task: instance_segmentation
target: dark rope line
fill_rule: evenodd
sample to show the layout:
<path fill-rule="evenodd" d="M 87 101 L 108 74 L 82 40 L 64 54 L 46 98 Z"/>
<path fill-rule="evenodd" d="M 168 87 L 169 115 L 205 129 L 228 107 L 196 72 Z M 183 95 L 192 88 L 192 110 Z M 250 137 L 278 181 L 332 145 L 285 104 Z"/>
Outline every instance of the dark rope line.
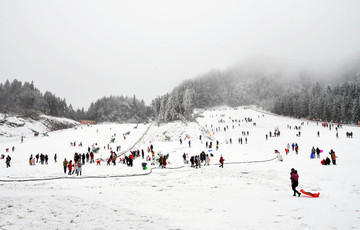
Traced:
<path fill-rule="evenodd" d="M 163 168 L 158 167 L 152 167 L 149 172 L 136 174 L 113 175 L 105 176 L 91 176 L 71 177 L 64 177 L 66 176 L 60 177 L 41 178 L 23 179 L 17 179 L 3 180 L 5 179 L 0 180 L 0 182 L 26 182 L 47 181 L 53 180 L 68 179 L 87 179 L 116 178 L 128 177 L 143 176 L 149 175 L 156 169 L 161 169 Z M 229 165 L 227 164 L 234 164 L 255 163 L 260 163 L 272 161 L 278 158 L 274 156 L 274 158 L 266 160 L 254 161 L 233 162 L 228 162 L 223 164 Z M 165 169 L 175 170 L 187 167 L 191 167 L 189 166 L 181 166 L 177 167 L 169 167 L 163 169 Z M 209 165 L 211 166 L 220 165 L 220 163 L 216 163 L 216 164 Z"/>

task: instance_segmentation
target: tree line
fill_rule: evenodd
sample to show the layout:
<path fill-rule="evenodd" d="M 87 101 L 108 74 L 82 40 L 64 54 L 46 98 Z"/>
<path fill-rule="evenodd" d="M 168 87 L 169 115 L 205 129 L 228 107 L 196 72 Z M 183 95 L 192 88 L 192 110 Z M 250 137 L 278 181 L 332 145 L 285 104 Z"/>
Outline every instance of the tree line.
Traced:
<path fill-rule="evenodd" d="M 66 100 L 62 99 L 47 91 L 43 95 L 32 83 L 16 81 L 10 82 L 6 80 L 5 84 L 0 84 L 0 112 L 7 113 L 18 113 L 31 116 L 35 114 L 43 113 L 48 115 L 66 117 L 76 120 L 85 119 L 94 120 L 100 122 L 108 121 L 113 122 L 145 122 L 153 120 L 159 123 L 177 120 L 193 120 L 193 108 L 207 108 L 220 105 L 227 105 L 233 107 L 251 105 L 256 105 L 264 109 L 281 115 L 325 121 L 356 123 L 360 121 L 360 73 L 357 69 L 347 72 L 345 77 L 339 78 L 335 81 L 324 80 L 314 80 L 313 76 L 307 73 L 299 73 L 297 77 L 290 78 L 283 74 L 277 72 L 245 71 L 230 69 L 223 71 L 213 70 L 203 75 L 183 82 L 169 93 L 154 99 L 149 107 L 143 101 L 133 97 L 116 96 L 104 97 L 92 103 L 87 111 L 80 109 L 74 110 L 71 105 L 67 105 Z"/>
<path fill-rule="evenodd" d="M 135 96 L 132 98 L 120 96 L 116 96 L 104 97 L 92 103 L 87 111 L 83 110 L 85 108 L 74 110 L 71 104 L 68 106 L 66 100 L 56 96 L 56 95 L 48 91 L 43 94 L 34 86 L 33 82 L 22 82 L 16 79 L 11 82 L 7 80 L 4 84 L 0 83 L 0 112 L 7 114 L 13 113 L 31 117 L 36 119 L 39 114 L 44 114 L 53 116 L 70 118 L 76 120 L 80 120 L 84 119 L 89 120 L 94 120 L 100 122 L 108 121 L 111 122 L 132 122 L 136 123 L 149 121 L 153 115 L 152 109 L 150 106 L 146 106 L 143 100 L 139 100 Z"/>

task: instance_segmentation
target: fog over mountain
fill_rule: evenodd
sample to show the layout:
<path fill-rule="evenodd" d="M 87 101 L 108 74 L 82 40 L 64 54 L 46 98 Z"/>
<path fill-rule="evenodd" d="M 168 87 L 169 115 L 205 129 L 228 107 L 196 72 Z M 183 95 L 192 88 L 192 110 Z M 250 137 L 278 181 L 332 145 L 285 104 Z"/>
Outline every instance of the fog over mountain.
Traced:
<path fill-rule="evenodd" d="M 163 0 L 146 1 L 88 0 L 71 1 L 21 0 L 17 1 L 3 0 L 0 4 L 0 82 L 18 80 L 24 82 L 33 82 L 40 91 L 44 92 L 48 91 L 72 104 L 74 109 L 88 109 L 91 103 L 104 96 L 126 96 L 130 98 L 135 95 L 149 105 L 154 98 L 166 94 L 183 81 L 213 69 L 224 71 L 231 65 L 244 62 L 255 63 L 251 59 L 264 56 L 280 60 L 282 68 L 288 69 L 292 73 L 294 68 L 326 77 L 349 57 L 359 51 L 360 44 L 359 15 L 360 2 L 348 0 L 340 1 L 295 1 L 280 0 L 270 1 L 264 0 L 216 1 L 208 0 L 175 2 Z M 294 74 L 283 74 L 287 76 L 296 75 L 296 70 Z M 267 67 L 273 68 L 271 61 Z"/>

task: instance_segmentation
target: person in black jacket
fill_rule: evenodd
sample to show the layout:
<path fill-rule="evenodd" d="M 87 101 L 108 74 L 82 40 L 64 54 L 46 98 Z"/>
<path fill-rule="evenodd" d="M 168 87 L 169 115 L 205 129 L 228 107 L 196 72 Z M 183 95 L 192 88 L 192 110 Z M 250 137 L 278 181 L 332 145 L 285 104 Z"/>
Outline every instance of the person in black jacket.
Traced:
<path fill-rule="evenodd" d="M 12 166 L 10 166 L 11 157 L 8 155 L 6 158 L 6 166 L 7 168 Z"/>
<path fill-rule="evenodd" d="M 320 150 L 317 146 L 316 151 L 317 158 L 320 158 Z"/>

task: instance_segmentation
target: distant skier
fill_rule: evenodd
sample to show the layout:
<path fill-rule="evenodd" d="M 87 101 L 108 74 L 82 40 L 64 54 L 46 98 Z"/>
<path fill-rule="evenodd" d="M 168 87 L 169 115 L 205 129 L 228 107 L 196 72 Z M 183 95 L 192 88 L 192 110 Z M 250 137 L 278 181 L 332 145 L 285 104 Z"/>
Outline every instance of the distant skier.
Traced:
<path fill-rule="evenodd" d="M 298 185 L 298 179 L 299 177 L 297 173 L 297 169 L 296 171 L 293 167 L 291 170 L 290 176 L 292 177 L 290 177 L 292 186 L 292 189 L 294 192 L 293 196 L 296 196 L 297 193 L 299 197 L 302 194 L 296 190 L 296 188 Z"/>
<path fill-rule="evenodd" d="M 189 139 L 189 142 L 188 140 L 189 148 L 191 147 L 191 141 Z"/>
<path fill-rule="evenodd" d="M 57 153 L 56 155 L 55 153 L 54 158 L 55 164 L 57 161 Z"/>

